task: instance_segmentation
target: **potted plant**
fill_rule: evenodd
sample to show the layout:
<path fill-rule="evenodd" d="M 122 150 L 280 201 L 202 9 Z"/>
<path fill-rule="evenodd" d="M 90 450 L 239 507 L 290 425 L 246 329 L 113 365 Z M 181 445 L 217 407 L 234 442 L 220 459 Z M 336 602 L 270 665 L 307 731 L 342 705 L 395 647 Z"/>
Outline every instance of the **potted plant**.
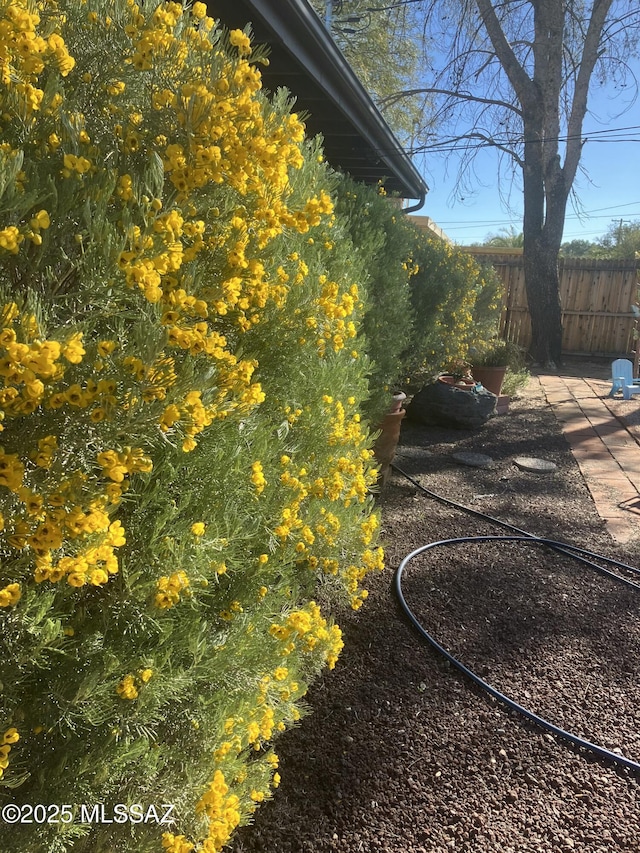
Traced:
<path fill-rule="evenodd" d="M 520 357 L 519 348 L 510 342 L 498 340 L 483 349 L 479 349 L 469 355 L 472 362 L 472 374 L 475 380 L 480 383 L 487 389 L 499 397 L 502 391 L 502 387 L 507 369 L 514 357 L 515 349 Z"/>
<path fill-rule="evenodd" d="M 438 376 L 438 381 L 451 385 L 463 390 L 474 390 L 477 380 L 472 374 L 471 369 L 472 365 L 468 362 L 459 360 L 452 364 L 448 370 Z"/>
<path fill-rule="evenodd" d="M 389 410 L 384 416 L 379 426 L 380 433 L 373 447 L 375 457 L 380 467 L 379 480 L 381 488 L 386 484 L 391 470 L 391 466 L 400 435 L 401 423 L 406 414 L 403 403 L 406 398 L 404 392 L 395 390 L 392 394 L 392 402 Z"/>

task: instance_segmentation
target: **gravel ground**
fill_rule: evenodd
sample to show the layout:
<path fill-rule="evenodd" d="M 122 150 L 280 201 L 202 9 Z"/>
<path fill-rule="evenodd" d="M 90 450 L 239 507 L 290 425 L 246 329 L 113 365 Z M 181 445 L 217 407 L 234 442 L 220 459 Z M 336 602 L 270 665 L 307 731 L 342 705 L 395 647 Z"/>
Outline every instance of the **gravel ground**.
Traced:
<path fill-rule="evenodd" d="M 454 537 L 502 534 L 503 530 L 425 496 L 415 485 L 395 472 L 381 499 L 388 570 L 369 581 L 370 597 L 361 611 L 338 614 L 346 646 L 335 670 L 316 683 L 308 697 L 310 715 L 278 741 L 282 782 L 273 800 L 257 811 L 254 824 L 239 831 L 233 853 L 359 853 L 438 853 L 452 850 L 470 853 L 526 853 L 575 850 L 591 853 L 640 850 L 640 776 L 565 743 L 495 702 L 424 643 L 402 617 L 392 591 L 393 570 L 407 553 L 426 543 Z M 462 661 L 496 687 L 560 727 L 640 762 L 640 594 L 567 558 L 534 544 L 476 542 L 436 547 L 409 563 L 404 582 L 405 597 L 422 624 Z M 616 545 L 607 534 L 556 421 L 534 380 L 504 416 L 496 417 L 475 433 L 404 424 L 397 464 L 428 489 L 541 536 L 568 542 L 640 566 L 640 544 Z M 519 470 L 512 461 L 515 456 L 539 456 L 557 464 L 555 473 L 538 475 Z M 486 470 L 459 465 L 450 456 L 458 450 L 489 454 L 495 464 Z"/>

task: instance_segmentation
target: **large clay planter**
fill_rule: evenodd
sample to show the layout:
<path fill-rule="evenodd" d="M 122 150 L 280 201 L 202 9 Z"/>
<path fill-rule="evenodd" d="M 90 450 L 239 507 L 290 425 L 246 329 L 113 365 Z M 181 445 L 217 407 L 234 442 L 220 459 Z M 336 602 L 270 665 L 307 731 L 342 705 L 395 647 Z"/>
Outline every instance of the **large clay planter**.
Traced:
<path fill-rule="evenodd" d="M 475 380 L 483 385 L 486 389 L 494 394 L 498 397 L 501 395 L 502 387 L 506 371 L 506 366 L 479 366 L 472 368 L 472 373 Z"/>
<path fill-rule="evenodd" d="M 401 410 L 388 413 L 384 418 L 380 425 L 381 433 L 373 447 L 375 459 L 380 467 L 379 480 L 380 490 L 384 487 L 390 475 L 391 465 L 399 439 L 402 420 L 406 414 L 405 409 L 399 409 Z"/>

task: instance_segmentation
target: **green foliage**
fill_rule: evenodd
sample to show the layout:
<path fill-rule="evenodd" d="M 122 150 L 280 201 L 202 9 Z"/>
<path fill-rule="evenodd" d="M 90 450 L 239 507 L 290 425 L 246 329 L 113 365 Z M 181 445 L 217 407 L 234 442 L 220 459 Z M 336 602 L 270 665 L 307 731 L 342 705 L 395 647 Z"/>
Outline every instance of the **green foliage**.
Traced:
<path fill-rule="evenodd" d="M 515 343 L 498 339 L 477 343 L 469 349 L 468 359 L 474 366 L 509 366 L 516 370 L 522 369 L 526 360 L 525 350 Z"/>
<path fill-rule="evenodd" d="M 627 221 L 619 220 L 612 220 L 605 234 L 593 241 L 577 239 L 563 243 L 561 249 L 561 255 L 568 257 L 589 257 L 601 259 L 636 259 L 640 253 L 640 220 Z"/>
<path fill-rule="evenodd" d="M 517 397 L 519 392 L 527 385 L 531 377 L 529 370 L 525 367 L 521 367 L 520 369 L 508 368 L 502 386 L 502 393 L 512 398 Z"/>
<path fill-rule="evenodd" d="M 403 366 L 401 356 L 413 326 L 409 281 L 413 270 L 412 257 L 418 233 L 399 210 L 395 203 L 373 188 L 358 184 L 347 177 L 342 177 L 338 183 L 335 210 L 338 222 L 343 221 L 350 242 L 349 249 L 354 265 L 359 262 L 365 284 L 366 304 L 362 325 L 363 345 L 371 361 L 369 378 L 370 396 L 365 409 L 372 423 L 376 424 L 389 405 L 389 394 L 403 378 Z"/>
<path fill-rule="evenodd" d="M 360 345 L 370 358 L 369 386 L 370 396 L 364 410 L 375 425 L 389 404 L 389 392 L 395 387 L 412 387 L 464 356 L 469 346 L 481 347 L 496 337 L 502 306 L 502 284 L 491 265 L 480 265 L 464 250 L 453 247 L 436 237 L 427 236 L 402 214 L 395 202 L 373 188 L 360 185 L 345 176 L 338 181 L 336 197 L 336 226 L 345 228 L 340 249 L 347 251 L 355 268 L 361 271 L 365 304 Z"/>
<path fill-rule="evenodd" d="M 613 220 L 610 225 L 606 234 L 597 240 L 593 252 L 593 256 L 604 258 L 633 259 L 640 253 L 640 220 L 631 221 Z"/>
<path fill-rule="evenodd" d="M 589 240 L 583 239 L 573 239 L 573 240 L 565 242 L 561 245 L 560 254 L 561 256 L 570 257 L 593 257 L 597 245 Z"/>

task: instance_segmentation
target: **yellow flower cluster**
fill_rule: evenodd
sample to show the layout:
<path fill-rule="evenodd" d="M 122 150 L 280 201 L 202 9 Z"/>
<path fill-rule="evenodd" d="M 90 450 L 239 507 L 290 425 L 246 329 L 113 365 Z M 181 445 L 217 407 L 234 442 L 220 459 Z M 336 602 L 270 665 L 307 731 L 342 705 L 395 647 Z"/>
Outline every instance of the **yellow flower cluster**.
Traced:
<path fill-rule="evenodd" d="M 47 210 L 41 209 L 32 217 L 27 225 L 23 225 L 22 230 L 14 225 L 7 226 L 0 231 L 0 247 L 11 254 L 17 254 L 23 241 L 27 238 L 35 245 L 42 245 L 42 236 L 40 232 L 49 228 L 50 224 L 50 218 Z M 14 156 L 16 152 L 9 152 L 5 150 L 4 154 L 10 153 Z M 7 148 L 7 144 L 3 143 L 0 148 Z"/>
<path fill-rule="evenodd" d="M 122 699 L 133 700 L 138 697 L 139 693 L 135 683 L 135 677 L 129 674 L 123 678 L 116 688 L 116 692 Z"/>
<path fill-rule="evenodd" d="M 7 454 L 4 449 L 0 446 L 0 486 L 4 486 L 12 492 L 17 493 L 22 485 L 24 474 L 24 466 L 16 454 Z"/>
<path fill-rule="evenodd" d="M 108 582 L 109 576 L 118 573 L 118 561 L 113 549 L 126 544 L 123 528 L 120 521 L 109 522 L 109 518 L 100 508 L 93 508 L 89 513 L 85 513 L 77 506 L 64 516 L 64 528 L 70 538 L 103 532 L 105 534 L 100 542 L 72 556 L 63 556 L 54 565 L 52 552 L 47 548 L 59 548 L 63 541 L 62 530 L 55 526 L 55 518 L 44 521 L 28 541 L 34 549 L 41 542 L 42 547 L 36 558 L 35 581 L 41 583 L 46 580 L 54 584 L 66 577 L 68 585 L 80 587 L 90 584 L 94 586 L 103 586 Z"/>
<path fill-rule="evenodd" d="M 252 463 L 251 470 L 252 470 L 251 481 L 257 494 L 261 494 L 263 492 L 266 485 L 262 464 L 259 460 Z"/>
<path fill-rule="evenodd" d="M 38 440 L 37 446 L 38 450 L 33 452 L 31 458 L 37 466 L 45 469 L 49 469 L 58 449 L 58 440 L 56 435 L 48 435 Z"/>
<path fill-rule="evenodd" d="M 312 316 L 308 318 L 307 325 L 317 331 L 316 341 L 319 354 L 324 357 L 329 343 L 333 351 L 337 352 L 344 348 L 347 341 L 356 337 L 357 329 L 355 322 L 346 318 L 352 317 L 358 305 L 358 288 L 356 284 L 352 284 L 347 292 L 341 292 L 338 282 L 330 281 L 324 274 L 319 278 L 322 285 L 322 293 L 317 303 L 321 313 L 319 318 Z"/>
<path fill-rule="evenodd" d="M 229 36 L 230 43 L 237 48 L 241 56 L 249 56 L 252 51 L 250 39 L 242 30 L 236 29 L 230 31 Z"/>
<path fill-rule="evenodd" d="M 161 609 L 167 609 L 172 607 L 180 601 L 180 594 L 188 594 L 189 584 L 189 580 L 184 571 L 174 572 L 171 576 L 163 576 L 158 579 L 156 586 L 158 591 L 155 596 L 154 601 L 155 606 Z"/>
<path fill-rule="evenodd" d="M 161 429 L 166 432 L 178 421 L 182 421 L 186 435 L 182 448 L 186 453 L 196 447 L 195 437 L 213 422 L 213 413 L 210 408 L 205 407 L 201 398 L 201 392 L 193 390 L 186 395 L 184 402 L 181 406 L 171 405 L 166 408 L 160 421 Z"/>
<path fill-rule="evenodd" d="M 0 590 L 0 607 L 7 607 L 15 605 L 21 599 L 21 591 L 19 583 L 11 583 Z"/>
<path fill-rule="evenodd" d="M 222 849 L 239 823 L 241 817 L 239 808 L 240 804 L 239 798 L 233 794 L 229 794 L 229 787 L 221 770 L 216 770 L 207 790 L 201 797 L 196 806 L 196 813 L 205 814 L 209 822 L 209 830 L 208 837 L 203 843 L 202 850 L 206 853 L 216 853 Z"/>
<path fill-rule="evenodd" d="M 24 237 L 16 226 L 8 226 L 0 231 L 0 248 L 12 254 L 17 254 Z"/>
<path fill-rule="evenodd" d="M 344 572 L 344 576 L 347 586 L 347 590 L 351 597 L 351 605 L 354 610 L 358 610 L 368 595 L 367 590 L 360 587 L 360 583 L 369 572 L 376 570 L 381 571 L 385 569 L 383 549 L 379 547 L 373 550 L 369 549 L 365 550 L 362 556 L 362 565 L 349 565 Z"/>
<path fill-rule="evenodd" d="M 24 0 L 13 0 L 2 9 L 0 16 L 0 73 L 2 82 L 7 91 L 6 102 L 3 106 L 4 110 L 11 104 L 14 108 L 16 115 L 27 117 L 42 106 L 44 91 L 36 85 L 42 72 L 47 65 L 54 67 L 63 77 L 68 75 L 75 65 L 75 61 L 69 54 L 64 41 L 58 33 L 52 33 L 47 39 L 37 32 L 41 16 Z"/>
<path fill-rule="evenodd" d="M 97 456 L 97 463 L 102 469 L 104 476 L 115 483 L 120 484 L 131 474 L 140 472 L 149 473 L 153 467 L 152 461 L 141 448 L 125 447 L 123 453 L 112 450 L 101 451 Z"/>
<path fill-rule="evenodd" d="M 259 722 L 255 719 L 256 709 L 251 713 L 251 719 L 246 728 L 246 740 L 247 744 L 252 746 L 256 752 L 261 748 L 262 743 L 271 739 L 273 735 L 275 727 L 275 713 L 273 708 L 267 706 L 260 711 L 261 717 Z M 284 680 L 286 673 L 286 669 L 279 679 L 277 669 L 273 676 L 277 680 Z M 263 688 L 266 688 L 267 681 L 263 679 Z M 280 728 L 284 728 L 283 723 Z"/>
<path fill-rule="evenodd" d="M 141 383 L 137 392 L 144 403 L 152 403 L 157 400 L 164 400 L 177 379 L 175 359 L 162 352 L 150 365 L 146 365 L 143 360 L 136 356 L 129 355 L 124 357 L 120 362 L 124 370 Z M 98 349 L 99 354 L 104 356 L 106 345 L 111 342 L 100 342 Z M 135 393 L 130 392 L 128 402 L 133 406 L 138 399 Z M 106 382 L 102 380 L 98 384 L 98 391 L 102 383 L 106 389 Z M 106 398 L 105 402 L 111 404 L 115 398 Z M 102 362 L 97 366 L 102 367 Z"/>
<path fill-rule="evenodd" d="M 9 755 L 12 745 L 16 743 L 20 738 L 18 731 L 15 727 L 11 727 L 4 732 L 0 746 L 0 778 L 2 777 L 9 764 Z"/>
<path fill-rule="evenodd" d="M 133 701 L 139 696 L 139 688 L 141 684 L 147 684 L 153 675 L 153 670 L 150 668 L 146 668 L 138 672 L 137 676 L 130 674 L 126 675 L 119 683 L 116 688 L 116 692 L 121 698 Z"/>
<path fill-rule="evenodd" d="M 328 455 L 326 469 L 311 476 L 305 467 L 295 470 L 290 456 L 285 454 L 279 459 L 283 470 L 280 476 L 280 483 L 293 491 L 293 495 L 281 509 L 279 521 L 272 530 L 283 548 L 290 541 L 295 551 L 311 569 L 318 569 L 325 574 L 340 575 L 349 594 L 353 608 L 361 606 L 360 588 L 353 585 L 354 575 L 353 568 L 334 559 L 323 556 L 325 546 L 335 548 L 339 542 L 342 524 L 339 516 L 354 503 L 364 504 L 376 479 L 376 471 L 371 465 L 372 451 L 365 447 L 368 437 L 362 425 L 359 413 L 354 410 L 355 399 L 350 397 L 344 402 L 326 394 L 323 398 L 324 410 L 328 416 L 328 445 L 338 447 L 338 452 Z M 364 546 L 371 543 L 378 525 L 377 517 L 371 515 L 362 520 L 361 537 Z M 380 553 L 377 563 L 361 567 L 359 581 L 370 571 L 379 567 L 378 563 L 382 558 Z M 332 513 L 326 505 L 327 501 L 341 505 Z"/>
<path fill-rule="evenodd" d="M 65 372 L 64 364 L 59 361 L 62 357 L 69 363 L 75 364 L 80 362 L 84 353 L 81 333 L 75 333 L 63 342 L 42 339 L 35 316 L 21 313 L 15 303 L 6 303 L 2 309 L 0 335 L 0 375 L 3 379 L 3 386 L 0 390 L 0 409 L 4 415 L 15 417 L 28 415 L 35 411 L 43 401 L 50 385 L 62 379 Z"/>
<path fill-rule="evenodd" d="M 342 638 L 342 632 L 337 625 L 328 626 L 327 622 L 322 615 L 320 607 L 312 600 L 302 609 L 289 613 L 284 622 L 273 622 L 270 628 L 270 634 L 283 644 L 280 653 L 285 656 L 289 655 L 297 648 L 306 653 L 321 649 L 329 668 L 333 669 L 344 644 Z"/>
<path fill-rule="evenodd" d="M 360 523 L 361 537 L 362 544 L 366 546 L 371 543 L 376 530 L 379 528 L 379 521 L 377 515 L 373 513 Z"/>
<path fill-rule="evenodd" d="M 161 306 L 169 346 L 215 360 L 219 372 L 218 395 L 206 405 L 206 415 L 190 419 L 182 402 L 176 399 L 160 417 L 160 429 L 167 431 L 180 420 L 186 434 L 182 449 L 193 450 L 197 433 L 214 418 L 248 411 L 265 400 L 260 384 L 250 380 L 256 366 L 252 360 L 239 361 L 230 349 L 235 345 L 211 325 L 216 317 L 227 316 L 244 332 L 260 320 L 258 312 L 270 298 L 282 302 L 282 282 L 270 282 L 259 256 L 262 249 L 288 226 L 305 232 L 332 211 L 331 198 L 323 191 L 307 200 L 303 208 L 291 214 L 286 205 L 290 168 L 301 168 L 304 127 L 295 115 L 265 117 L 255 95 L 260 87 L 259 72 L 246 61 L 252 50 L 247 34 L 237 30 L 229 37 L 239 56 L 221 63 L 211 31 L 213 24 L 200 3 L 188 17 L 180 3 L 161 4 L 147 17 L 138 5 L 130 3 L 130 23 L 125 27 L 133 49 L 128 61 L 140 72 L 154 71 L 149 95 L 165 132 L 152 134 L 139 112 L 127 108 L 125 83 L 116 79 L 105 85 L 112 98 L 111 112 L 123 121 L 114 128 L 124 152 L 154 151 L 162 157 L 164 172 L 177 191 L 176 204 L 163 208 L 163 200 L 144 196 L 128 170 L 117 176 L 116 198 L 129 210 L 144 209 L 147 223 L 130 225 L 118 263 L 127 284 L 140 290 L 148 301 Z M 244 195 L 255 195 L 253 221 L 239 214 L 232 221 L 226 254 L 229 274 L 200 293 L 189 292 L 190 275 L 183 275 L 186 265 L 196 260 L 203 250 L 222 245 L 215 221 L 209 226 L 185 204 L 191 192 L 209 184 L 223 181 Z M 89 117 L 65 107 L 64 97 L 57 92 L 50 105 L 56 131 L 48 133 L 44 151 L 58 153 L 62 176 L 92 179 L 100 176 L 98 149 L 89 145 L 97 133 L 88 126 Z M 85 408 L 97 402 L 90 415 L 95 424 L 108 416 L 118 402 L 104 384 L 98 389 L 77 384 L 53 395 L 49 404 L 56 408 L 65 404 Z M 42 377 L 37 376 L 18 399 L 5 401 L 23 413 L 40 402 Z M 0 244 L 16 253 L 25 230 L 11 225 L 0 236 Z M 152 382 L 141 394 L 145 403 L 164 398 L 172 380 Z M 36 242 L 41 242 L 40 231 L 51 224 L 46 210 L 32 214 L 29 226 Z M 64 41 L 55 36 L 56 64 L 65 76 L 74 64 L 63 59 Z M 36 34 L 39 17 L 29 16 L 19 31 Z M 86 20 L 95 26 L 110 26 L 109 19 L 90 11 Z M 85 72 L 82 81 L 92 83 L 93 73 Z M 170 79 L 197 81 L 169 84 Z M 172 74 L 155 74 L 163 67 Z M 165 88 L 155 88 L 161 79 Z"/>
<path fill-rule="evenodd" d="M 214 758 L 218 766 L 214 778 L 219 783 L 226 777 L 241 785 L 251 776 L 246 795 L 250 803 L 242 802 L 242 808 L 252 813 L 258 803 L 263 802 L 279 784 L 280 776 L 275 772 L 279 763 L 277 755 L 266 747 L 277 732 L 283 732 L 286 727 L 285 721 L 294 722 L 300 718 L 300 714 L 293 701 L 304 692 L 299 684 L 292 679 L 287 668 L 280 665 L 271 675 L 264 675 L 259 680 L 255 697 L 247 703 L 245 713 L 238 713 L 226 719 L 223 728 L 223 740 L 214 752 Z M 219 784 L 209 788 L 198 805 L 199 811 L 207 803 L 220 814 L 220 807 L 229 792 L 229 788 L 225 780 L 225 787 Z M 253 756 L 248 768 L 244 766 L 238 773 L 237 760 L 246 749 L 251 749 Z M 219 850 L 210 836 L 211 852 Z M 218 835 L 218 844 L 223 843 L 222 835 Z"/>
<path fill-rule="evenodd" d="M 24 484 L 26 475 L 35 481 L 38 469 L 49 472 L 60 449 L 57 435 L 50 434 L 37 439 L 37 446 L 24 461 L 15 453 L 8 453 L 0 447 L 0 483 L 18 498 L 7 527 L 7 544 L 16 550 L 31 548 L 36 558 L 34 577 L 38 584 L 46 580 L 55 583 L 65 577 L 70 585 L 78 587 L 88 583 L 100 587 L 119 569 L 114 549 L 126 543 L 120 522 L 111 522 L 104 509 L 105 503 L 117 501 L 122 488 L 112 482 L 102 497 L 83 497 L 83 504 L 74 499 L 74 492 L 85 492 L 86 475 L 61 481 L 58 473 L 35 489 Z M 88 382 L 83 390 L 78 384 L 69 385 L 65 392 L 57 392 L 55 384 L 63 380 L 67 365 L 79 365 L 86 353 L 81 332 L 68 333 L 61 341 L 44 339 L 34 316 L 20 311 L 15 303 L 7 303 L 2 310 L 2 328 L 0 332 L 0 374 L 3 378 L 0 400 L 2 416 L 23 417 L 36 412 L 44 401 L 46 409 L 54 410 L 65 404 L 74 407 L 86 406 L 99 394 L 113 391 L 112 383 Z M 121 482 L 125 477 L 115 476 L 118 462 L 127 474 L 150 469 L 148 460 L 136 450 L 128 449 L 122 459 L 112 452 L 113 458 L 102 457 L 104 471 L 113 472 L 112 480 Z M 66 539 L 90 539 L 89 547 L 67 554 L 61 552 Z"/>
<path fill-rule="evenodd" d="M 191 853 L 194 849 L 194 844 L 188 841 L 184 835 L 176 835 L 172 833 L 164 833 L 162 837 L 162 846 L 166 853 Z"/>
<path fill-rule="evenodd" d="M 311 200 L 300 214 L 290 215 L 284 203 L 289 167 L 298 168 L 303 164 L 299 146 L 305 131 L 295 115 L 278 122 L 265 122 L 255 96 L 261 85 L 259 72 L 245 60 L 252 50 L 248 37 L 239 30 L 229 36 L 239 55 L 235 61 L 226 61 L 220 73 L 210 73 L 218 56 L 208 34 L 213 22 L 209 18 L 192 11 L 191 22 L 185 21 L 181 5 L 165 2 L 147 21 L 137 5 L 132 4 L 133 21 L 127 30 L 135 50 L 130 60 L 139 70 L 149 70 L 169 61 L 180 70 L 189 60 L 184 44 L 190 42 L 201 51 L 197 63 L 190 71 L 191 82 L 152 91 L 153 108 L 175 129 L 189 127 L 190 133 L 180 141 L 168 141 L 168 132 L 147 141 L 143 131 L 135 130 L 136 149 L 151 142 L 161 154 L 166 174 L 176 190 L 178 204 L 186 200 L 191 192 L 210 183 L 225 182 L 245 196 L 250 191 L 265 199 L 261 206 L 258 200 L 257 246 L 263 247 L 293 221 L 297 227 L 306 231 L 331 204 L 326 194 Z M 167 252 L 154 252 L 154 241 L 132 234 L 138 248 L 122 254 L 121 262 L 130 283 L 139 285 L 150 300 L 168 302 L 165 276 L 177 272 L 185 261 L 192 260 L 208 242 L 203 222 L 188 222 L 182 211 L 171 211 L 156 220 L 155 235 L 162 234 L 163 217 L 182 218 L 181 228 L 171 228 L 164 236 Z M 229 266 L 236 272 L 206 301 L 214 314 L 222 315 L 239 308 L 235 319 L 242 328 L 247 322 L 246 310 L 265 302 L 264 271 L 258 260 L 245 258 L 246 240 L 235 240 L 227 254 Z M 126 175 L 122 176 L 118 195 L 128 203 L 134 198 L 134 188 Z M 184 249 L 179 241 L 186 235 L 192 239 L 191 247 Z"/>

